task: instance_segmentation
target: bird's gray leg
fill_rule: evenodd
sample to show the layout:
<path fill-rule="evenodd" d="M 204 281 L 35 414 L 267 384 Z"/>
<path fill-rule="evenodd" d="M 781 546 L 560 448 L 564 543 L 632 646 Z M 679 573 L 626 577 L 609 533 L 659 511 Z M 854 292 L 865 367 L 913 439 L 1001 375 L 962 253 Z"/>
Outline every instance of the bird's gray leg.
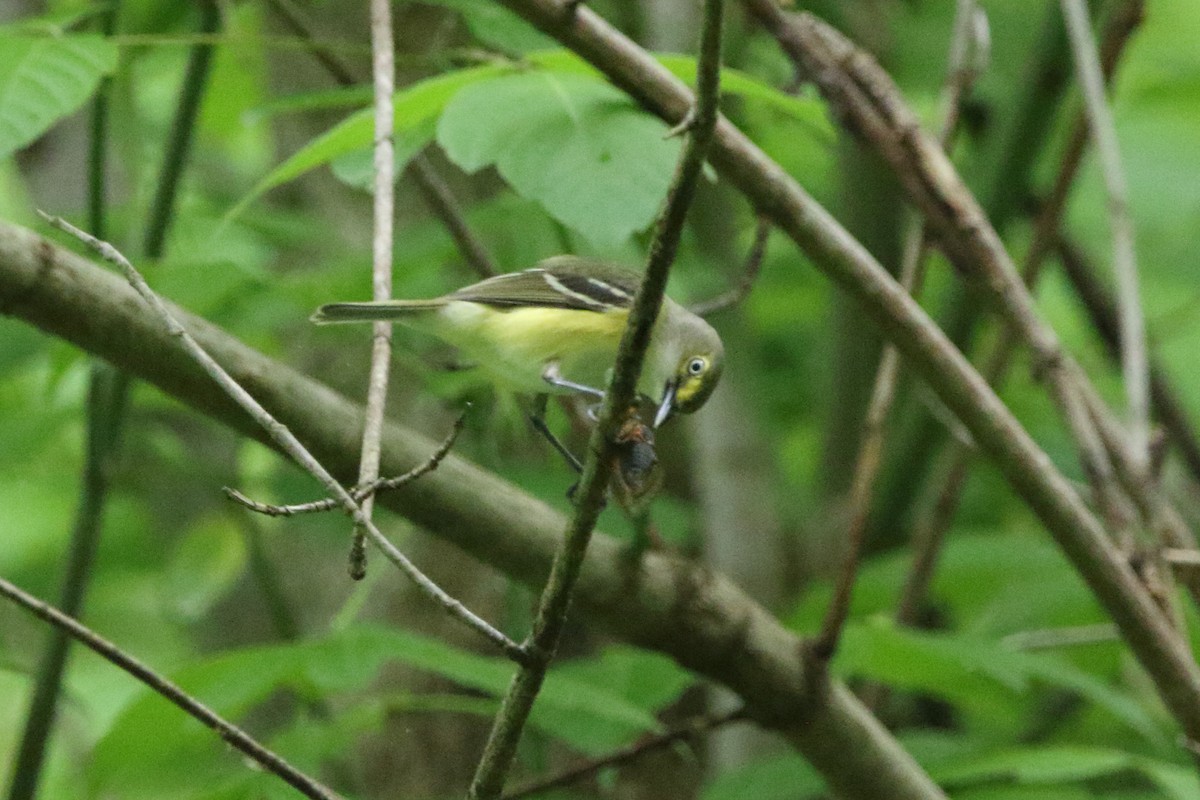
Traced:
<path fill-rule="evenodd" d="M 582 474 L 582 464 L 555 435 L 548 427 L 545 421 L 545 417 L 547 406 L 547 395 L 541 394 L 534 397 L 533 409 L 529 416 L 530 423 L 537 432 L 543 436 L 577 474 Z"/>
<path fill-rule="evenodd" d="M 605 393 L 599 389 L 567 380 L 563 378 L 559 370 L 558 362 L 549 362 L 542 372 L 542 378 L 546 383 L 559 388 L 566 389 L 603 400 Z"/>

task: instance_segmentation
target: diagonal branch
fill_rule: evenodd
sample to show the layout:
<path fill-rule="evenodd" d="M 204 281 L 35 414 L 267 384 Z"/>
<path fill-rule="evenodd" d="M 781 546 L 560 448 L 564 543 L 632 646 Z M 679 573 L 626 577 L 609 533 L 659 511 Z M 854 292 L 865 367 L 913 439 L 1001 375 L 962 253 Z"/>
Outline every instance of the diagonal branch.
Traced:
<path fill-rule="evenodd" d="M 1108 540 L 1104 530 L 1069 483 L 957 349 L 873 257 L 789 176 L 724 118 L 718 124 L 710 159 L 719 172 L 811 256 L 813 263 L 857 299 L 941 399 L 964 423 L 974 439 L 1045 525 L 1115 622 L 1152 678 L 1165 703 L 1190 737 L 1200 742 L 1200 671 L 1145 588 Z M 575 51 L 652 112 L 673 123 L 681 120 L 691 103 L 691 92 L 648 54 L 585 6 L 569 13 L 552 0 L 499 0 L 502 4 Z M 943 155 L 939 169 L 955 174 Z"/>
<path fill-rule="evenodd" d="M 214 731 L 227 743 L 313 800 L 337 800 L 338 796 L 328 788 L 298 770 L 277 754 L 269 750 L 239 728 L 221 717 L 167 679 L 160 675 L 138 660 L 69 616 L 28 594 L 10 582 L 0 578 L 0 594 L 83 644 L 102 657 L 138 679 L 144 684 Z"/>
<path fill-rule="evenodd" d="M 697 100 L 679 125 L 689 133 L 652 241 L 645 274 L 633 301 L 617 353 L 599 421 L 592 432 L 578 487 L 575 513 L 558 550 L 536 613 L 532 635 L 526 647 L 534 659 L 520 669 L 505 695 L 468 793 L 469 800 L 491 800 L 500 796 L 513 761 L 520 736 L 558 644 L 587 548 L 604 504 L 617 451 L 617 434 L 635 403 L 637 385 L 651 337 L 664 298 L 667 281 L 718 118 L 723 12 L 723 0 L 705 0 L 697 76 Z"/>
<path fill-rule="evenodd" d="M 665 553 L 649 552 L 632 565 L 619 541 L 604 535 L 593 537 L 582 565 L 572 605 L 630 644 L 659 651 L 740 694 L 755 721 L 774 728 L 813 763 L 839 795 L 854 800 L 933 800 L 945 797 L 913 760 L 837 679 L 818 680 L 804 670 L 797 637 L 725 577 Z M 26 229 L 0 222 L 0 312 L 14 315 L 148 381 L 185 404 L 277 450 L 282 449 L 246 411 L 232 401 L 192 359 L 125 281 Z M 566 523 L 564 517 L 515 486 L 451 453 L 434 473 L 379 498 L 380 503 L 518 581 L 535 588 L 543 586 Z M 251 349 L 205 321 L 174 307 L 172 312 L 229 373 L 283 423 L 300 434 L 311 452 L 345 481 L 356 475 L 363 409 L 327 387 Z M 425 460 L 436 443 L 395 423 L 385 423 L 382 472 L 396 475 Z"/>
<path fill-rule="evenodd" d="M 850 494 L 850 515 L 846 533 L 846 554 L 834 588 L 834 593 L 811 651 L 818 659 L 827 660 L 833 655 L 850 610 L 852 592 L 864 546 L 875 487 L 882 463 L 886 434 L 885 427 L 890 416 L 900 377 L 899 353 L 891 343 L 884 346 L 874 379 L 855 462 Z M 975 53 L 978 37 L 976 25 L 978 10 L 973 0 L 958 0 L 942 97 L 942 121 L 938 141 L 943 149 L 948 150 L 957 126 L 960 104 L 977 76 Z M 899 278 L 902 288 L 915 297 L 923 284 L 926 249 L 925 227 L 920 219 L 911 220 L 906 233 Z"/>
<path fill-rule="evenodd" d="M 350 494 L 309 451 L 286 426 L 275 419 L 249 391 L 226 371 L 219 364 L 180 323 L 161 298 L 156 295 L 129 261 L 109 243 L 98 240 L 61 219 L 40 213 L 50 224 L 79 239 L 122 270 L 126 278 L 152 312 L 158 316 L 172 338 L 177 339 L 184 352 L 239 406 L 250 415 L 280 448 L 321 483 L 341 503 L 342 507 L 394 564 L 414 582 L 420 591 L 443 608 L 448 613 L 491 641 L 513 660 L 520 664 L 527 660 L 525 650 L 468 609 L 425 575 L 381 533 Z"/>
<path fill-rule="evenodd" d="M 980 287 L 1034 355 L 1035 368 L 1046 383 L 1074 439 L 1081 463 L 1096 493 L 1098 504 L 1111 531 L 1128 541 L 1131 518 L 1100 434 L 1089 413 L 1089 401 L 1095 393 L 1079 368 L 1062 347 L 1054 330 L 1042 319 L 996 231 L 937 143 L 921 129 L 917 117 L 905 104 L 899 90 L 877 63 L 840 33 L 810 14 L 788 17 L 775 8 L 772 31 L 788 53 L 814 81 L 845 127 L 865 140 L 890 165 L 913 203 L 921 210 L 945 254 L 962 275 Z M 754 0 L 757 6 L 772 4 L 767 0 Z"/>
<path fill-rule="evenodd" d="M 927 592 L 944 535 L 953 522 L 973 457 L 972 449 L 954 441 L 947 457 L 950 464 L 941 478 L 932 507 L 913 528 L 914 558 L 898 603 L 896 617 L 902 624 L 911 624 Z M 1033 292 L 1048 257 L 1054 251 L 1063 212 L 1083 158 L 1087 141 L 1087 120 L 1081 112 L 1076 115 L 1051 189 L 1036 215 L 1030 244 L 1024 256 L 1021 272 L 1022 279 Z M 1106 23 L 1101 53 L 1106 80 L 1111 80 L 1126 46 L 1141 17 L 1142 0 L 1125 0 Z M 1006 378 L 1017 344 L 1015 335 L 1005 327 L 982 370 L 990 385 L 999 389 Z M 1200 476 L 1200 455 L 1197 461 Z"/>
<path fill-rule="evenodd" d="M 587 777 L 607 768 L 628 764 L 648 754 L 682 741 L 696 739 L 717 729 L 746 719 L 746 710 L 739 707 L 723 713 L 699 717 L 662 734 L 649 737 L 600 758 L 591 760 L 561 773 L 535 782 L 505 794 L 502 800 L 522 800 L 540 795 L 551 790 L 568 787 Z"/>

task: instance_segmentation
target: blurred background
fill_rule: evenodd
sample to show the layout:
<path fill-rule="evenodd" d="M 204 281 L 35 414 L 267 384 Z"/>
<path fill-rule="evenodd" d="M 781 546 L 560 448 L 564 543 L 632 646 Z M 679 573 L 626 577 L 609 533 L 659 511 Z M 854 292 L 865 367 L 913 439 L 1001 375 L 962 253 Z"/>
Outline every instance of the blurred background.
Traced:
<path fill-rule="evenodd" d="M 157 291 L 257 348 L 362 400 L 370 353 L 366 329 L 311 327 L 307 317 L 319 303 L 370 297 L 370 137 L 336 153 L 321 136 L 370 105 L 370 38 L 365 3 L 342 0 L 222 0 L 213 11 L 183 0 L 6 0 L 0 13 L 0 173 L 0 218 L 37 228 L 36 207 L 81 223 L 87 217 L 91 94 L 107 75 L 106 236 L 139 264 Z M 270 503 L 318 498 L 319 486 L 273 454 L 135 381 L 129 394 L 82 617 L 97 631 L 171 676 L 352 798 L 462 796 L 510 669 L 376 559 L 363 583 L 346 577 L 347 523 L 341 514 L 271 520 L 230 505 L 219 489 L 228 484 Z M 953 420 L 921 383 L 903 378 L 892 418 L 850 625 L 833 669 L 875 693 L 880 715 L 953 796 L 975 800 L 1200 797 L 1200 787 L 1168 717 L 1085 587 L 1034 518 L 986 463 L 972 465 L 914 629 L 892 621 L 919 531 L 927 528 L 952 458 Z M 881 345 L 873 323 L 816 271 L 789 239 L 772 232 L 754 289 L 740 304 L 709 316 L 727 343 L 726 379 L 704 411 L 658 436 L 668 485 L 651 514 L 666 546 L 722 570 L 800 633 L 817 629 L 844 546 L 849 482 Z M 456 198 L 473 233 L 503 272 L 567 251 L 639 266 L 678 151 L 678 139 L 514 17 L 484 0 L 395 4 L 398 153 L 420 157 Z M 1149 0 L 1117 70 L 1112 100 L 1128 180 L 1150 344 L 1186 420 L 1200 411 L 1200 266 L 1200 6 L 1190 0 Z M 0 316 L 0 574 L 49 601 L 61 593 L 85 456 L 90 358 L 14 319 Z M 247 769 L 213 737 L 90 652 L 71 655 L 38 798 L 291 798 L 292 789 Z M 966 101 L 953 157 L 1019 262 L 1080 106 L 1057 2 L 987 0 L 991 57 Z M 909 218 L 889 170 L 838 129 L 775 42 L 736 2 L 728 5 L 725 113 L 894 271 Z M 511 787 L 637 740 L 727 701 L 685 670 L 573 619 L 558 668 L 523 744 Z M 473 406 L 455 450 L 565 512 L 573 476 L 529 430 L 515 399 L 496 395 L 435 341 L 398 328 L 388 415 L 439 440 L 468 400 Z M 803 798 L 824 792 L 813 771 L 771 737 L 732 725 L 716 735 L 593 776 L 547 797 Z M 877 56 L 930 129 L 936 129 L 955 4 L 946 0 L 802 2 Z M 747 201 L 713 174 L 693 207 L 669 293 L 683 303 L 703 302 L 739 282 L 757 226 Z M 535 594 L 381 510 L 385 533 L 458 598 L 517 637 L 527 630 Z M 436 296 L 477 278 L 408 171 L 397 180 L 396 297 Z M 0 788 L 17 785 L 17 753 L 48 630 L 14 607 L 0 604 Z M 1036 292 L 1040 308 L 1117 408 L 1124 406 L 1119 371 L 1055 253 Z M 594 0 L 588 5 L 649 50 L 694 55 L 700 6 L 686 0 Z M 1102 179 L 1090 154 L 1075 181 L 1061 230 L 1073 253 L 1108 287 L 1111 246 Z M 147 247 L 147 233 L 189 61 L 210 53 L 185 164 L 162 248 Z M 936 253 L 921 301 L 978 362 L 999 333 Z M 1021 353 L 1002 396 L 1060 468 L 1082 482 L 1071 440 Z M 97 58 L 66 78 L 32 55 L 33 42 L 93 35 L 115 5 L 114 33 L 79 45 Z M 1188 513 L 1196 512 L 1196 475 L 1172 437 L 1163 480 Z M 40 128 L 19 108 L 42 77 L 50 100 Z M 551 423 L 580 452 L 586 432 L 552 406 Z M 1092 3 L 1098 31 L 1131 2 Z M 610 508 L 599 529 L 629 538 L 630 523 Z M 343 68 L 342 83 L 310 51 L 314 39 Z M 297 153 L 314 155 L 314 169 L 290 169 Z M 684 76 L 692 60 L 665 60 Z M 304 19 L 311 41 L 287 23 Z M 564 123 L 581 108 L 583 128 Z"/>

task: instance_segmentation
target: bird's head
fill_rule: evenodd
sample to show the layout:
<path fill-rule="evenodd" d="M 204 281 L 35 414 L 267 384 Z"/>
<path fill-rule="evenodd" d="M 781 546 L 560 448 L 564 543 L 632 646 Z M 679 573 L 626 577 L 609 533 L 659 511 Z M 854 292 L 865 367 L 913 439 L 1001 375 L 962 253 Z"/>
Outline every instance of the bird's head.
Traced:
<path fill-rule="evenodd" d="M 681 308 L 677 308 L 670 323 L 663 355 L 665 376 L 662 386 L 662 393 L 653 426 L 658 427 L 666 421 L 674 411 L 692 413 L 701 407 L 716 388 L 723 370 L 724 349 L 719 335 L 709 324 L 699 317 Z"/>

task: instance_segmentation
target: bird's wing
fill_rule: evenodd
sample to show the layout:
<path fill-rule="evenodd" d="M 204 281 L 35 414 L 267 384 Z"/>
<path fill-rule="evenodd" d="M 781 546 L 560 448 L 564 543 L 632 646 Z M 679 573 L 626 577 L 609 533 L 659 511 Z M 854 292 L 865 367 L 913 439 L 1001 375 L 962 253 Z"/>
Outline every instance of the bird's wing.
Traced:
<path fill-rule="evenodd" d="M 602 312 L 629 308 L 641 279 L 637 274 L 605 263 L 571 256 L 559 256 L 542 261 L 535 267 L 524 271 L 499 275 L 461 289 L 447 296 L 445 300 L 464 300 L 490 306 L 508 308 L 531 307 L 547 307 Z"/>

